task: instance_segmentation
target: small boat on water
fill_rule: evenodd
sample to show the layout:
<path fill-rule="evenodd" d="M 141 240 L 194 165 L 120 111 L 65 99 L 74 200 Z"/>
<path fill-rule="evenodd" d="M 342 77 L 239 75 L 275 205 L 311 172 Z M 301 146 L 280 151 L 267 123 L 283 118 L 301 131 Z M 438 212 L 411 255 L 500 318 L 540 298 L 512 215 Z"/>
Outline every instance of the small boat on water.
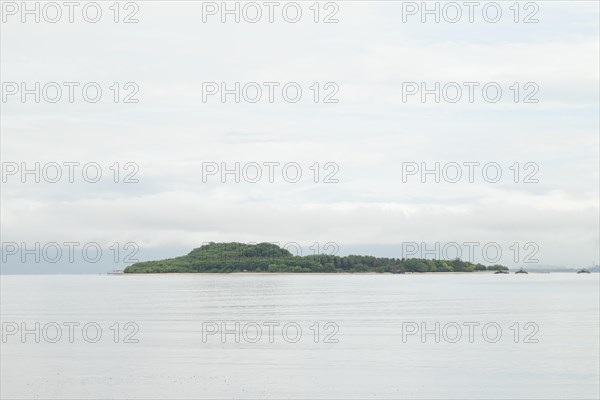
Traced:
<path fill-rule="evenodd" d="M 520 270 L 519 268 L 519 270 L 514 273 L 516 274 L 528 274 L 528 272 L 523 269 L 522 267 Z"/>
<path fill-rule="evenodd" d="M 587 273 L 587 274 L 591 273 L 590 271 L 584 268 L 580 269 L 582 270 L 577 271 L 577 274 Z"/>
<path fill-rule="evenodd" d="M 509 272 L 508 271 L 500 270 L 496 270 L 498 271 L 494 272 L 494 274 L 509 274 Z"/>

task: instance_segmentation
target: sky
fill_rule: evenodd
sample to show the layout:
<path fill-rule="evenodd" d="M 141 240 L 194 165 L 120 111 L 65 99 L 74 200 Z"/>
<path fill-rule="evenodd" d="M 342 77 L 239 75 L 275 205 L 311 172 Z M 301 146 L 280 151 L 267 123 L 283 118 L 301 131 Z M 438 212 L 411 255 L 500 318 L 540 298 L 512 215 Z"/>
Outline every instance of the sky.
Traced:
<path fill-rule="evenodd" d="M 1 199 L 2 273 L 96 273 L 124 267 L 132 261 L 180 256 L 206 242 L 272 242 L 299 245 L 305 255 L 314 251 L 396 257 L 453 258 L 458 255 L 470 261 L 511 266 L 586 266 L 599 262 L 599 7 L 596 1 L 564 2 L 558 1 L 520 2 L 517 16 L 511 2 L 497 2 L 502 12 L 496 19 L 496 6 L 482 1 L 469 22 L 469 10 L 459 1 L 461 20 L 446 3 L 438 3 L 440 16 L 422 14 L 421 2 L 361 1 L 319 2 L 317 17 L 313 2 L 279 2 L 270 24 L 265 2 L 239 3 L 240 21 L 232 14 L 221 15 L 221 2 L 120 2 L 117 16 L 111 2 L 97 2 L 102 14 L 95 24 L 95 7 L 76 7 L 70 24 L 67 7 L 61 6 L 61 19 L 52 24 L 56 10 L 39 2 L 40 21 L 20 10 L 21 2 L 3 2 L 0 45 L 2 194 Z M 263 12 L 258 22 L 251 23 L 256 6 Z M 77 243 L 70 260 L 65 243 Z M 82 252 L 100 247 L 101 258 Z M 34 170 L 39 162 L 39 178 L 23 169 Z M 228 92 L 222 101 L 221 83 Z M 95 102 L 97 86 L 103 93 Z"/>

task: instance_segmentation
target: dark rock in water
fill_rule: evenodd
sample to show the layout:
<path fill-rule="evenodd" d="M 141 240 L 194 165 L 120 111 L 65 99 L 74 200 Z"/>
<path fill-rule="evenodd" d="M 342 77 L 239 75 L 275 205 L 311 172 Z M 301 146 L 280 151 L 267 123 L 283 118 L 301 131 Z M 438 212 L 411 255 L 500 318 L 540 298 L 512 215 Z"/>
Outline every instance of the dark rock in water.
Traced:
<path fill-rule="evenodd" d="M 528 274 L 528 272 L 521 268 L 520 270 L 519 268 L 519 270 L 514 273 L 516 274 Z"/>
<path fill-rule="evenodd" d="M 577 272 L 577 274 L 586 273 L 588 274 L 591 273 L 591 272 L 584 268 L 583 268 Z"/>

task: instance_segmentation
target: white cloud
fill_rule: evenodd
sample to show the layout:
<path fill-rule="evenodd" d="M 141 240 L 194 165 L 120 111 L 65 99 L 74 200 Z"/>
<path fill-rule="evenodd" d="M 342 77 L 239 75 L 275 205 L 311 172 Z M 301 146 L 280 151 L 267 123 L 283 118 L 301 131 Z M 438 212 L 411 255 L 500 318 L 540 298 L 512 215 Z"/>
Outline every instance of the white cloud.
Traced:
<path fill-rule="evenodd" d="M 540 259 L 547 264 L 586 264 L 598 258 L 598 115 L 598 5 L 584 2 L 574 4 L 541 2 L 540 24 L 437 24 L 401 23 L 398 3 L 341 2 L 340 24 L 202 24 L 197 3 L 144 2 L 139 24 L 2 24 L 2 81 L 98 81 L 106 88 L 113 82 L 135 81 L 140 85 L 139 104 L 115 104 L 106 98 L 99 103 L 20 104 L 17 100 L 2 104 L 2 158 L 3 162 L 96 161 L 106 168 L 116 161 L 138 163 L 140 184 L 114 185 L 105 180 L 97 184 L 22 184 L 12 181 L 2 186 L 2 240 L 93 240 L 107 243 L 132 240 L 152 248 L 194 247 L 207 240 L 337 242 L 342 246 L 392 244 L 404 241 L 532 241 L 540 243 Z M 498 81 L 507 93 L 501 103 L 403 104 L 400 84 L 405 81 Z M 303 101 L 250 104 L 201 103 L 202 81 L 298 81 L 305 89 Z M 241 184 L 201 183 L 201 166 L 203 161 L 301 163 L 306 177 L 300 184 Z M 443 184 L 401 183 L 402 161 L 426 162 L 499 162 L 506 177 L 501 183 Z M 538 185 L 511 184 L 509 167 L 515 163 L 536 162 L 540 167 Z M 339 83 L 339 104 L 313 104 L 309 87 L 314 81 Z M 539 83 L 539 104 L 513 104 L 509 87 L 514 81 Z M 337 162 L 340 184 L 311 184 L 309 166 L 314 163 Z"/>

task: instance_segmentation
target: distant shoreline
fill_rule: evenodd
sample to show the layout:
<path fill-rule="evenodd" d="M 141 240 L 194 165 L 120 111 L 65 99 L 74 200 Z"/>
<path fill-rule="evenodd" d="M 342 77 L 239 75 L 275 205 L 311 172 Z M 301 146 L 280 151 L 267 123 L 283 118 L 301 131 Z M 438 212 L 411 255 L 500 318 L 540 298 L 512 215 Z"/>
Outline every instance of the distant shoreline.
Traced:
<path fill-rule="evenodd" d="M 475 275 L 482 275 L 495 274 L 495 271 L 484 271 L 462 272 L 409 272 L 403 273 L 381 272 L 258 272 L 249 271 L 245 272 L 167 272 L 145 273 L 132 273 L 112 274 L 106 273 L 106 275 L 116 275 L 120 276 L 125 275 L 131 276 L 138 275 Z"/>
<path fill-rule="evenodd" d="M 407 272 L 403 273 L 381 272 L 261 272 L 246 271 L 248 272 L 166 272 L 144 273 L 126 273 L 116 274 L 104 273 L 104 275 L 130 276 L 145 275 L 300 275 L 298 276 L 307 275 L 371 275 L 375 276 L 382 275 L 491 275 L 496 274 L 495 271 L 451 272 Z M 536 275 L 557 274 L 576 274 L 576 271 L 539 271 L 531 270 L 527 273 Z M 514 275 L 517 270 L 508 272 L 509 275 Z M 590 274 L 598 274 L 596 271 Z"/>

